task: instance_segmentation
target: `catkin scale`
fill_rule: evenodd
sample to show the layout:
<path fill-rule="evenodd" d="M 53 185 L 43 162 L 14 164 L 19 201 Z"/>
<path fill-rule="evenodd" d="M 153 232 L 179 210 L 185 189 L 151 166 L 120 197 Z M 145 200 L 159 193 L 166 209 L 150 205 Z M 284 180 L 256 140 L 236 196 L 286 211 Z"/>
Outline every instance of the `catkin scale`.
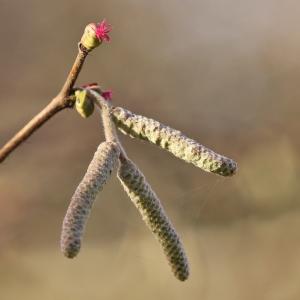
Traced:
<path fill-rule="evenodd" d="M 187 279 L 189 275 L 188 261 L 179 237 L 165 213 L 163 208 L 157 196 L 147 182 L 144 176 L 134 163 L 125 157 L 121 162 L 118 171 L 118 177 L 126 192 L 140 213 L 144 221 L 160 243 L 166 256 L 174 274 L 179 280 L 183 281 Z"/>
<path fill-rule="evenodd" d="M 132 137 L 137 138 L 151 142 L 170 152 L 175 156 L 200 168 L 206 171 L 218 174 L 224 176 L 231 176 L 236 172 L 237 166 L 236 162 L 231 159 L 216 153 L 210 149 L 187 137 L 181 132 L 165 125 L 155 120 L 139 115 L 137 115 L 121 107 L 115 107 L 112 111 L 112 119 L 120 131 Z"/>
<path fill-rule="evenodd" d="M 103 187 L 109 178 L 113 169 L 116 165 L 120 152 L 119 146 L 115 143 L 106 141 L 100 144 L 82 180 L 78 186 L 72 198 L 63 222 L 61 238 L 61 249 L 65 256 L 69 258 L 75 257 L 79 252 L 81 245 L 81 241 L 87 220 L 90 214 L 91 209 L 97 194 Z"/>

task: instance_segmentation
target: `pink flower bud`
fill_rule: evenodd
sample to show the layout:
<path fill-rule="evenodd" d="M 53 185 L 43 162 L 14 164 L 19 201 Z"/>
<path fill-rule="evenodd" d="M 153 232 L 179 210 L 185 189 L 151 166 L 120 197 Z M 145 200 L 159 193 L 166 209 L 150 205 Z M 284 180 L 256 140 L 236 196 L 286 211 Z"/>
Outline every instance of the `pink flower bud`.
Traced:
<path fill-rule="evenodd" d="M 91 23 L 86 26 L 84 33 L 81 39 L 81 45 L 85 47 L 88 51 L 90 51 L 97 47 L 104 41 L 109 42 L 111 37 L 107 34 L 111 31 L 111 25 L 110 25 L 105 21 L 107 20 L 103 20 L 102 22 L 95 24 L 97 23 Z"/>

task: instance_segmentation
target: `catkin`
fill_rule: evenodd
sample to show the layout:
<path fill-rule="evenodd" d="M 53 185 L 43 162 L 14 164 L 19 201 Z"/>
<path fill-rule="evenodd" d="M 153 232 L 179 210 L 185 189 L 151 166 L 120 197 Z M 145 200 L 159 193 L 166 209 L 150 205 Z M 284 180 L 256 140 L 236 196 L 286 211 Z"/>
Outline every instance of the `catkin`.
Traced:
<path fill-rule="evenodd" d="M 120 152 L 119 146 L 115 143 L 106 141 L 100 144 L 82 180 L 78 186 L 72 198 L 63 222 L 61 238 L 61 249 L 65 256 L 69 258 L 75 257 L 78 253 L 80 249 L 82 236 L 94 201 L 98 192 L 102 189 L 104 185 L 110 177 L 112 171 L 116 165 Z"/>
<path fill-rule="evenodd" d="M 121 162 L 118 172 L 118 177 L 131 200 L 137 208 L 141 215 L 144 221 L 160 243 L 171 267 L 174 274 L 179 280 L 183 281 L 187 279 L 189 275 L 189 270 L 187 258 L 182 245 L 180 239 L 171 223 L 166 215 L 162 206 L 158 198 L 146 180 L 144 176 L 134 163 L 125 157 Z"/>
<path fill-rule="evenodd" d="M 200 168 L 206 171 L 218 174 L 224 176 L 231 176 L 236 172 L 237 166 L 236 162 L 231 159 L 216 153 L 210 149 L 187 137 L 181 132 L 165 125 L 155 120 L 139 115 L 137 115 L 121 107 L 115 107 L 112 111 L 112 118 L 119 130 L 125 134 L 127 134 L 132 137 L 137 138 L 151 142 L 170 152 L 175 156 Z"/>

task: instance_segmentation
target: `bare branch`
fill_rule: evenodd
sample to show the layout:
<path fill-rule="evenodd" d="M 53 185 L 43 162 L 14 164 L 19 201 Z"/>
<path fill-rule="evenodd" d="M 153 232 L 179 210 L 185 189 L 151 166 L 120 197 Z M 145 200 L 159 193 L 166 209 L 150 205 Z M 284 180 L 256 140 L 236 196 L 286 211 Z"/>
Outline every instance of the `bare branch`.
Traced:
<path fill-rule="evenodd" d="M 30 121 L 14 136 L 0 149 L 0 163 L 4 161 L 7 156 L 28 138 L 28 137 L 45 123 L 58 112 L 68 107 L 72 107 L 74 103 L 74 99 L 70 96 L 75 82 L 80 72 L 88 52 L 82 45 L 79 45 L 79 50 L 78 54 L 63 86 L 61 90 L 57 96 L 39 113 Z"/>
<path fill-rule="evenodd" d="M 78 47 L 79 50 L 78 54 L 65 82 L 59 94 L 63 98 L 70 95 L 70 93 L 81 70 L 85 60 L 89 52 L 88 52 L 80 43 Z"/>
<path fill-rule="evenodd" d="M 0 149 L 0 163 L 4 161 L 7 156 L 21 144 L 46 122 L 58 112 L 71 104 L 67 105 L 66 104 L 71 102 L 71 98 L 68 97 L 61 100 L 60 98 L 55 98 L 40 112 L 31 120 Z"/>

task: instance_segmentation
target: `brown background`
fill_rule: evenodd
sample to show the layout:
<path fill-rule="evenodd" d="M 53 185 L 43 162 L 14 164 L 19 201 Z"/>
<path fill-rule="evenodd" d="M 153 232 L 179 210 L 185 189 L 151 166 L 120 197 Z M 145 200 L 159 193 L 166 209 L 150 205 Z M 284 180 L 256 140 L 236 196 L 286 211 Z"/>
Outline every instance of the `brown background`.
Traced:
<path fill-rule="evenodd" d="M 79 84 L 96 81 L 114 90 L 114 103 L 164 122 L 217 151 L 235 159 L 239 165 L 239 174 L 229 179 L 206 173 L 173 157 L 151 145 L 121 136 L 129 155 L 142 169 L 158 194 L 184 242 L 191 263 L 191 277 L 186 283 L 178 282 L 171 273 L 159 246 L 143 223 L 115 178 L 110 181 L 98 198 L 88 225 L 82 250 L 78 258 L 71 260 L 64 258 L 59 249 L 59 239 L 62 220 L 71 196 L 82 176 L 92 155 L 103 136 L 97 114 L 84 121 L 73 111 L 63 111 L 41 129 L 0 166 L 0 298 L 4 300 L 29 299 L 169 299 L 238 300 L 242 299 L 291 300 L 300 298 L 300 250 L 299 147 L 300 5 L 298 1 L 257 1 L 222 0 L 180 1 L 173 0 L 155 1 L 122 0 L 98 1 L 16 1 L 0 0 L 0 104 L 0 144 L 4 143 L 54 96 L 60 88 L 76 54 L 77 43 L 86 24 L 106 17 L 113 26 L 112 42 L 97 49 L 90 55 L 78 80 Z"/>

